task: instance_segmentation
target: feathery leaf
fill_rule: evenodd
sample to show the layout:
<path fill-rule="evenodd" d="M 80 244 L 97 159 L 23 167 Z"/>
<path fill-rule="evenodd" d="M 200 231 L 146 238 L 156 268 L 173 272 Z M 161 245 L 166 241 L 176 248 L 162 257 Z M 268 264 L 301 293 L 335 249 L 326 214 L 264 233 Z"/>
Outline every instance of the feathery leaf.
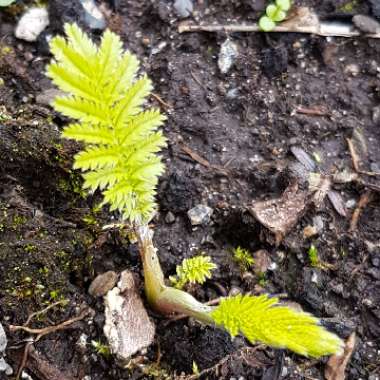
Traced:
<path fill-rule="evenodd" d="M 284 306 L 278 306 L 278 298 L 270 298 L 265 295 L 260 296 L 238 295 L 233 297 L 229 297 L 222 300 L 218 307 L 215 308 L 211 315 L 217 325 L 224 327 L 233 337 L 240 333 L 244 335 L 251 343 L 262 342 L 271 346 L 281 348 L 287 348 L 305 356 L 318 357 L 334 353 L 341 352 L 343 343 L 336 335 L 329 332 L 322 327 L 318 325 L 318 319 L 305 312 L 299 312 Z"/>
<path fill-rule="evenodd" d="M 66 92 L 67 96 L 57 97 L 53 103 L 54 108 L 61 113 L 78 121 L 67 126 L 63 132 L 63 137 L 83 142 L 86 147 L 75 156 L 74 168 L 81 169 L 85 180 L 84 187 L 93 192 L 99 188 L 103 193 L 104 203 L 110 205 L 111 210 L 119 210 L 123 217 L 132 221 L 149 221 L 155 207 L 154 197 L 158 178 L 165 168 L 157 154 L 166 144 L 164 136 L 158 129 L 165 119 L 158 110 L 143 110 L 142 105 L 152 89 L 151 81 L 145 76 L 135 79 L 139 64 L 137 58 L 129 52 L 123 51 L 120 37 L 108 30 L 103 34 L 99 49 L 91 40 L 76 24 L 65 24 L 66 40 L 61 37 L 54 37 L 49 44 L 55 60 L 47 67 L 47 74 L 59 88 Z"/>

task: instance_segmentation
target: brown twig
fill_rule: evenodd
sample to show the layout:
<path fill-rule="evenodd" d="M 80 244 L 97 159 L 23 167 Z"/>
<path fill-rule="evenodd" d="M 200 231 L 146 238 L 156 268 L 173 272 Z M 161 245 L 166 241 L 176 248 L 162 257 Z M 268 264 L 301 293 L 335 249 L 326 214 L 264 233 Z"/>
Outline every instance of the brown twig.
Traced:
<path fill-rule="evenodd" d="M 29 315 L 26 322 L 22 325 L 24 326 L 28 326 L 30 322 L 31 322 L 33 318 L 39 315 L 44 314 L 49 310 L 59 305 L 64 305 L 68 303 L 68 301 L 66 300 L 61 300 L 54 303 L 39 311 L 33 313 Z"/>
<path fill-rule="evenodd" d="M 349 232 L 353 232 L 357 230 L 358 222 L 362 211 L 368 204 L 372 199 L 372 194 L 371 190 L 367 190 L 364 194 L 362 194 L 359 201 L 357 206 L 352 215 L 349 231 Z"/>
<path fill-rule="evenodd" d="M 193 72 L 191 68 L 190 69 L 190 73 L 195 82 L 206 92 L 208 92 L 208 89 L 204 86 L 200 80 Z"/>
<path fill-rule="evenodd" d="M 186 144 L 181 144 L 181 150 L 185 153 L 192 159 L 203 166 L 207 168 L 216 170 L 221 174 L 225 175 L 226 176 L 228 175 L 228 171 L 224 168 L 217 165 L 209 164 L 211 163 L 190 148 Z"/>
<path fill-rule="evenodd" d="M 244 351 L 252 353 L 266 346 L 261 344 L 254 347 L 244 347 L 239 350 L 238 351 L 228 355 L 223 358 L 217 363 L 213 366 L 205 369 L 201 371 L 197 374 L 190 375 L 184 378 L 184 380 L 195 380 L 200 378 L 200 377 L 210 373 L 215 372 L 224 364 L 230 359 L 242 355 L 244 360 Z"/>
<path fill-rule="evenodd" d="M 168 110 L 171 110 L 173 108 L 170 104 L 166 102 L 158 95 L 154 93 L 151 93 L 151 96 L 157 100 L 162 106 Z"/>
<path fill-rule="evenodd" d="M 32 348 L 33 344 L 39 341 L 42 337 L 51 333 L 59 331 L 64 329 L 68 326 L 78 321 L 83 319 L 90 313 L 90 309 L 87 308 L 81 312 L 78 316 L 63 322 L 57 325 L 45 327 L 46 328 L 37 329 L 31 328 L 27 326 L 32 320 L 33 318 L 37 316 L 45 313 L 52 308 L 60 304 L 67 302 L 66 300 L 62 300 L 50 305 L 42 310 L 31 314 L 27 319 L 24 325 L 20 326 L 14 325 L 9 325 L 9 330 L 12 332 L 20 331 L 25 331 L 29 333 L 37 335 L 33 341 L 29 342 L 25 345 L 22 361 L 21 362 L 17 373 L 16 380 L 20 379 L 22 372 L 26 365 L 29 353 Z"/>
<path fill-rule="evenodd" d="M 36 343 L 42 336 L 49 334 L 53 332 L 59 331 L 64 329 L 68 326 L 76 322 L 85 318 L 89 313 L 89 309 L 86 309 L 78 316 L 63 322 L 57 325 L 50 326 L 43 328 L 38 329 L 30 328 L 26 326 L 18 326 L 10 325 L 9 328 L 11 332 L 22 330 L 32 334 L 36 334 L 38 336 L 35 340 Z"/>
<path fill-rule="evenodd" d="M 329 112 L 322 106 L 314 106 L 307 108 L 308 107 L 299 106 L 295 109 L 295 113 L 307 115 L 312 116 L 330 116 Z"/>

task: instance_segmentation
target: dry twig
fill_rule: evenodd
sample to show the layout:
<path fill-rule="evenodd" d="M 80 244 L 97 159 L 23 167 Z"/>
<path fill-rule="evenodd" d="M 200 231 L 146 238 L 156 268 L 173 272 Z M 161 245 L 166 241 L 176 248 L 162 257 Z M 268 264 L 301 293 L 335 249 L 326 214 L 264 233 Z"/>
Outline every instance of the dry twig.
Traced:
<path fill-rule="evenodd" d="M 364 194 L 361 195 L 360 199 L 356 208 L 353 213 L 351 220 L 349 231 L 349 232 L 353 232 L 357 230 L 357 227 L 360 216 L 362 211 L 368 204 L 372 199 L 372 194 L 371 190 L 367 190 Z"/>
<path fill-rule="evenodd" d="M 29 353 L 33 350 L 33 344 L 39 341 L 42 337 L 51 333 L 59 331 L 64 329 L 75 322 L 84 319 L 90 312 L 89 308 L 84 309 L 77 317 L 72 318 L 57 325 L 45 327 L 45 328 L 36 329 L 28 327 L 28 324 L 37 316 L 45 313 L 52 308 L 58 305 L 63 304 L 68 302 L 66 300 L 62 300 L 52 304 L 40 311 L 31 314 L 27 319 L 24 325 L 20 326 L 14 325 L 9 325 L 9 330 L 12 332 L 20 331 L 25 331 L 29 333 L 37 335 L 34 339 L 26 344 L 24 350 L 23 356 L 17 373 L 16 380 L 20 379 L 22 372 L 26 365 Z"/>

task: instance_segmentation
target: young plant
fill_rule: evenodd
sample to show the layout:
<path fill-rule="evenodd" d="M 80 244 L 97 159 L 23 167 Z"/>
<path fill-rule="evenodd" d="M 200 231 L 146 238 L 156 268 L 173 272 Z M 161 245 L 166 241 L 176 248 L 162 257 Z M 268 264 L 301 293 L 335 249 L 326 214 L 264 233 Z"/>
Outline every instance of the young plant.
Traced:
<path fill-rule="evenodd" d="M 111 351 L 109 346 L 105 344 L 101 343 L 101 341 L 97 341 L 93 340 L 92 339 L 91 344 L 94 348 L 97 354 L 103 356 L 108 359 L 111 355 Z"/>
<path fill-rule="evenodd" d="M 311 266 L 315 267 L 319 267 L 320 266 L 320 262 L 317 248 L 316 248 L 313 243 L 308 250 L 308 255 Z"/>
<path fill-rule="evenodd" d="M 183 289 L 185 285 L 189 283 L 193 284 L 197 283 L 202 284 L 209 278 L 211 278 L 211 271 L 215 269 L 216 265 L 211 262 L 211 258 L 208 256 L 194 256 L 196 257 L 184 259 L 181 264 L 176 267 L 176 276 L 168 277 L 172 285 L 173 286 L 178 289 Z"/>
<path fill-rule="evenodd" d="M 283 21 L 286 17 L 287 13 L 291 6 L 291 0 L 275 0 L 275 2 L 270 4 L 266 7 L 266 13 L 259 20 L 259 26 L 263 31 L 267 32 L 271 31 L 275 28 L 277 23 Z"/>
<path fill-rule="evenodd" d="M 251 254 L 247 249 L 241 248 L 239 245 L 238 247 L 233 249 L 232 254 L 233 252 L 233 257 L 235 261 L 240 267 L 242 271 L 246 271 L 250 269 L 254 264 L 254 259 Z"/>
<path fill-rule="evenodd" d="M 144 270 L 145 290 L 150 305 L 159 312 L 169 315 L 176 313 L 184 314 L 205 323 L 216 325 L 227 330 L 233 336 L 242 333 L 251 343 L 262 342 L 275 347 L 288 348 L 303 355 L 316 357 L 341 351 L 343 341 L 317 324 L 318 320 L 310 315 L 278 304 L 278 299 L 265 296 L 240 295 L 223 299 L 219 306 L 210 306 L 202 304 L 185 291 L 166 285 L 148 223 L 156 209 L 155 198 L 155 189 L 158 179 L 164 168 L 158 153 L 165 145 L 165 140 L 158 128 L 165 119 L 157 109 L 143 110 L 142 106 L 152 87 L 150 80 L 145 76 L 136 77 L 138 62 L 135 56 L 123 50 L 120 38 L 110 31 L 104 32 L 99 48 L 75 25 L 65 24 L 66 40 L 61 37 L 53 37 L 50 44 L 54 59 L 47 68 L 48 75 L 58 87 L 68 94 L 56 98 L 53 104 L 54 108 L 66 116 L 78 120 L 64 128 L 63 136 L 83 143 L 83 148 L 75 157 L 74 167 L 83 171 L 84 187 L 90 191 L 100 190 L 104 199 L 103 203 L 121 214 L 121 223 L 129 223 L 133 229 L 137 238 Z"/>

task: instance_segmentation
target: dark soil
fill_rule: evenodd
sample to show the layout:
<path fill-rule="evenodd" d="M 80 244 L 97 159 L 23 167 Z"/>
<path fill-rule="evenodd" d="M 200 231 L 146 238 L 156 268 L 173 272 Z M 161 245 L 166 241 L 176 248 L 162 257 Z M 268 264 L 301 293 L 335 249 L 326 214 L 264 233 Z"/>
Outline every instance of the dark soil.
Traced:
<path fill-rule="evenodd" d="M 296 177 L 300 181 L 299 164 L 290 151 L 291 146 L 301 147 L 311 156 L 320 158 L 317 170 L 327 176 L 345 170 L 354 171 L 346 138 L 352 138 L 358 151 L 361 171 L 380 172 L 380 40 L 331 38 L 292 34 L 234 34 L 229 36 L 239 47 L 239 56 L 229 73 L 223 76 L 217 68 L 218 51 L 228 35 L 200 33 L 182 34 L 177 33 L 178 22 L 171 1 L 121 0 L 102 3 L 115 9 L 108 19 L 109 26 L 121 35 L 126 47 L 137 54 L 155 85 L 155 92 L 165 103 L 151 97 L 152 104 L 161 107 L 168 117 L 164 130 L 169 142 L 165 155 L 167 169 L 159 184 L 158 199 L 160 210 L 154 220 L 155 240 L 165 274 L 171 276 L 182 259 L 200 252 L 206 252 L 218 266 L 212 279 L 193 291 L 197 298 L 206 301 L 234 292 L 282 294 L 322 319 L 326 326 L 344 338 L 357 331 L 356 348 L 347 370 L 347 379 L 377 379 L 380 372 L 380 235 L 379 176 L 360 175 L 360 180 L 333 185 L 347 207 L 347 217 L 339 215 L 327 198 L 318 207 L 311 207 L 277 247 L 265 229 L 246 210 L 253 201 L 278 197 Z M 0 158 L 0 320 L 6 329 L 9 342 L 6 359 L 16 371 L 27 335 L 10 333 L 7 326 L 25 323 L 28 315 L 62 299 L 69 300 L 68 304 L 51 310 L 34 325 L 40 327 L 63 321 L 78 314 L 81 307 L 88 305 L 94 310 L 94 316 L 72 325 L 70 329 L 47 336 L 34 345 L 42 359 L 75 379 L 174 379 L 181 374 L 191 375 L 194 361 L 201 370 L 220 364 L 202 378 L 215 379 L 322 379 L 326 360 L 314 361 L 284 351 L 251 346 L 240 337 L 232 341 L 225 333 L 189 320 L 169 321 L 151 312 L 157 328 L 156 343 L 134 360 L 127 369 L 121 369 L 114 360 L 97 354 L 90 341 L 106 342 L 103 335 L 104 311 L 102 300 L 91 297 L 87 291 L 92 278 L 108 270 L 131 269 L 143 279 L 137 249 L 120 233 L 102 231 L 102 225 L 113 222 L 105 210 L 96 210 L 97 198 L 83 196 L 80 175 L 70 168 L 77 145 L 60 139 L 59 131 L 67 121 L 35 99 L 52 85 L 44 76 L 44 68 L 50 57 L 42 36 L 36 43 L 26 43 L 13 38 L 13 31 L 25 2 L 20 4 L 0 11 Z M 210 1 L 194 1 L 195 22 L 239 22 L 256 20 L 266 2 L 256 0 Z M 376 1 L 304 0 L 296 3 L 312 6 L 322 18 L 349 17 L 358 13 L 380 16 Z M 245 247 L 252 252 L 266 249 L 274 266 L 264 276 L 250 272 L 242 274 L 232 258 L 231 249 L 238 246 Z M 204 226 L 192 229 L 186 212 L 200 202 L 214 208 L 212 221 Z M 52 26 L 43 35 L 61 30 L 60 20 L 76 21 L 76 7 L 61 9 L 52 0 L 51 11 Z M 369 188 L 372 199 L 362 210 L 356 231 L 349 231 L 352 214 L 360 199 Z M 312 268 L 307 253 L 311 243 L 317 247 L 320 260 L 329 264 L 327 269 Z M 311 238 L 304 237 L 304 227 L 314 224 L 315 216 L 323 222 L 319 233 Z M 192 158 L 182 149 L 184 145 L 211 163 L 208 167 Z M 325 110 L 321 116 L 295 112 L 299 108 Z M 168 212 L 175 214 L 175 223 L 169 224 L 164 221 Z"/>

